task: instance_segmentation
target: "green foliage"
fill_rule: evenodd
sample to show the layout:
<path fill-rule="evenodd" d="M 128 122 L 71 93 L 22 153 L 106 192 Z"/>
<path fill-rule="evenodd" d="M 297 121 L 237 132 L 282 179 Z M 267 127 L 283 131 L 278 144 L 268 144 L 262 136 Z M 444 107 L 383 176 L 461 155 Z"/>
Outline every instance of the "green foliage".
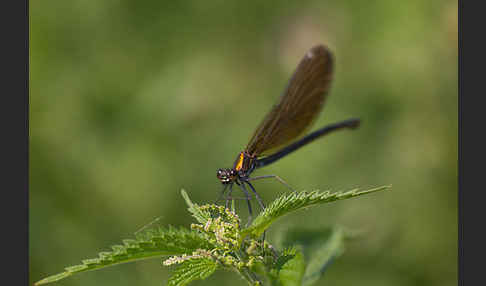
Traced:
<path fill-rule="evenodd" d="M 285 246 L 289 245 L 302 247 L 306 260 L 306 267 L 302 285 L 308 286 L 314 284 L 319 279 L 330 264 L 343 253 L 345 240 L 350 236 L 342 227 L 330 227 L 330 228 L 316 231 L 314 230 L 309 230 L 295 229 L 287 232 L 282 244 Z"/>
<path fill-rule="evenodd" d="M 181 191 L 190 211 L 199 224 L 192 224 L 190 229 L 168 227 L 148 230 L 138 235 L 134 239 L 124 240 L 122 245 L 112 246 L 113 251 L 100 253 L 99 258 L 83 260 L 83 264 L 66 268 L 65 272 L 45 278 L 35 284 L 40 285 L 60 280 L 73 274 L 137 260 L 165 256 L 163 264 L 167 266 L 176 265 L 176 269 L 168 281 L 168 285 L 175 286 L 185 285 L 196 279 L 204 279 L 220 268 L 236 272 L 247 281 L 249 285 L 279 285 L 283 286 L 310 285 L 318 280 L 331 261 L 342 253 L 345 233 L 341 228 L 337 227 L 325 231 L 315 232 L 294 231 L 287 233 L 284 243 L 289 247 L 280 252 L 266 241 L 261 240 L 259 236 L 278 218 L 291 212 L 310 206 L 384 190 L 390 187 L 383 187 L 359 192 L 355 190 L 343 193 L 317 192 L 294 193 L 278 198 L 256 218 L 249 228 L 241 229 L 241 220 L 235 212 L 222 206 L 214 205 L 199 205 L 192 203 L 185 191 Z"/>
<path fill-rule="evenodd" d="M 76 273 L 100 269 L 108 266 L 140 260 L 170 255 L 178 255 L 191 252 L 200 249 L 206 249 L 214 247 L 203 236 L 196 232 L 181 228 L 168 227 L 170 228 L 161 228 L 148 230 L 136 236 L 136 239 L 124 239 L 122 245 L 115 245 L 111 247 L 113 251 L 105 252 L 100 252 L 98 258 L 82 260 L 82 264 L 65 268 L 65 272 L 51 276 L 37 282 L 35 285 L 40 285 L 60 280 Z"/>
<path fill-rule="evenodd" d="M 192 259 L 185 261 L 180 265 L 178 267 L 168 281 L 167 285 L 172 286 L 182 286 L 187 284 L 194 280 L 200 279 L 204 279 L 211 275 L 218 267 L 217 262 L 212 259 L 208 258 L 202 258 L 198 259 Z"/>
<path fill-rule="evenodd" d="M 344 249 L 344 232 L 340 228 L 336 228 L 331 232 L 330 236 L 325 237 L 321 238 L 320 248 L 319 246 L 310 256 L 306 269 L 303 281 L 303 285 L 305 286 L 314 284 L 321 276 L 327 268 L 332 261 L 343 253 Z"/>
<path fill-rule="evenodd" d="M 345 192 L 340 192 L 332 193 L 329 191 L 321 192 L 317 191 L 309 192 L 293 193 L 280 197 L 274 201 L 262 212 L 258 215 L 250 226 L 250 227 L 244 230 L 242 234 L 251 234 L 255 236 L 259 236 L 277 219 L 287 214 L 313 205 L 326 203 L 338 200 L 346 199 L 383 190 L 390 188 L 390 186 L 384 186 L 364 191 L 360 191 L 356 189 Z"/>
<path fill-rule="evenodd" d="M 212 218 L 211 217 L 210 213 L 207 211 L 202 210 L 195 204 L 191 201 L 184 189 L 181 189 L 181 194 L 186 202 L 188 206 L 188 211 L 191 212 L 193 217 L 200 223 L 206 223 L 208 219 Z"/>
<path fill-rule="evenodd" d="M 278 285 L 287 286 L 297 286 L 301 285 L 301 284 L 305 269 L 305 264 L 303 255 L 301 251 L 297 249 L 292 247 L 292 248 L 284 250 L 280 257 L 277 260 L 275 264 L 275 268 L 277 271 L 277 279 Z"/>

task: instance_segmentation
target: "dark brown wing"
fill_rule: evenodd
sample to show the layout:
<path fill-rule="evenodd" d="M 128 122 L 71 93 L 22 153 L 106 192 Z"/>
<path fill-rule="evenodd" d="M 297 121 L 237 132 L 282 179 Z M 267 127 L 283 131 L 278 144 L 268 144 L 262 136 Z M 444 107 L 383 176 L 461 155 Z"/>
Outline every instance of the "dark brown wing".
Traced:
<path fill-rule="evenodd" d="M 310 49 L 303 58 L 291 78 L 286 89 L 282 95 L 278 104 L 273 107 L 256 130 L 247 146 L 248 153 L 254 156 L 268 155 L 269 151 L 281 146 L 299 137 L 309 127 L 310 127 L 322 109 L 332 79 L 333 71 L 333 63 L 332 56 L 326 47 L 319 45 Z"/>

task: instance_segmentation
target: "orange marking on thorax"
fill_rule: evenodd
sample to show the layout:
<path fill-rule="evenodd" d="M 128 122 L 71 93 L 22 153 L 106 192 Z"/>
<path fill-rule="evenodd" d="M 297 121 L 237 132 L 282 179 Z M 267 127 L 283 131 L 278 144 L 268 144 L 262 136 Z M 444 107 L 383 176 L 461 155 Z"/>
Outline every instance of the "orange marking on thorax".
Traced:
<path fill-rule="evenodd" d="M 238 162 L 237 163 L 235 169 L 237 171 L 241 170 L 242 166 L 243 166 L 244 154 L 242 151 L 239 156 Z"/>

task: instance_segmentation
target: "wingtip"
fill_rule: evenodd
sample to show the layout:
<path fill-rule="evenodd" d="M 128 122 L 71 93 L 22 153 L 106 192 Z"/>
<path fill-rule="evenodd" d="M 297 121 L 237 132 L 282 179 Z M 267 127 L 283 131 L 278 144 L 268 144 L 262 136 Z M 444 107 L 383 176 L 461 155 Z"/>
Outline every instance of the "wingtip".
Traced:
<path fill-rule="evenodd" d="M 330 53 L 330 52 L 329 48 L 325 45 L 323 44 L 315 44 L 309 51 L 309 53 L 315 54 L 324 53 Z"/>

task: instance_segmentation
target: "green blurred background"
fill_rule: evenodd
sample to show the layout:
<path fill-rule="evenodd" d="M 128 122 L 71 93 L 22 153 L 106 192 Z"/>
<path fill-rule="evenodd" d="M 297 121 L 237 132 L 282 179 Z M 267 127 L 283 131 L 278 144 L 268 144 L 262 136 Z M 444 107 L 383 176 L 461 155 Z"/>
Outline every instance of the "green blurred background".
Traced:
<path fill-rule="evenodd" d="M 30 282 L 36 281 L 106 250 L 159 216 L 158 225 L 188 226 L 192 222 L 180 193 L 185 188 L 196 203 L 214 202 L 222 188 L 215 177 L 217 168 L 230 167 L 238 152 L 243 149 L 260 120 L 277 100 L 297 64 L 308 49 L 319 42 L 328 45 L 335 55 L 335 79 L 325 107 L 314 128 L 351 117 L 361 117 L 363 126 L 355 132 L 343 131 L 316 142 L 255 174 L 278 174 L 298 190 L 344 190 L 393 184 L 391 191 L 320 206 L 289 216 L 275 224 L 268 234 L 269 241 L 276 241 L 279 233 L 297 226 L 315 229 L 338 223 L 365 232 L 361 238 L 349 243 L 345 254 L 329 268 L 318 285 L 457 285 L 457 225 L 457 1 L 443 1 L 299 1 L 285 2 L 257 1 L 125 1 L 49 0 L 30 3 Z M 170 272 L 155 259 L 82 274 L 60 281 L 55 285 L 164 285 Z M 197 281 L 192 285 L 247 285 L 236 274 L 220 271 L 206 281 Z M 269 180 L 254 184 L 268 203 L 287 190 L 279 184 Z M 247 214 L 243 202 L 240 209 Z"/>

